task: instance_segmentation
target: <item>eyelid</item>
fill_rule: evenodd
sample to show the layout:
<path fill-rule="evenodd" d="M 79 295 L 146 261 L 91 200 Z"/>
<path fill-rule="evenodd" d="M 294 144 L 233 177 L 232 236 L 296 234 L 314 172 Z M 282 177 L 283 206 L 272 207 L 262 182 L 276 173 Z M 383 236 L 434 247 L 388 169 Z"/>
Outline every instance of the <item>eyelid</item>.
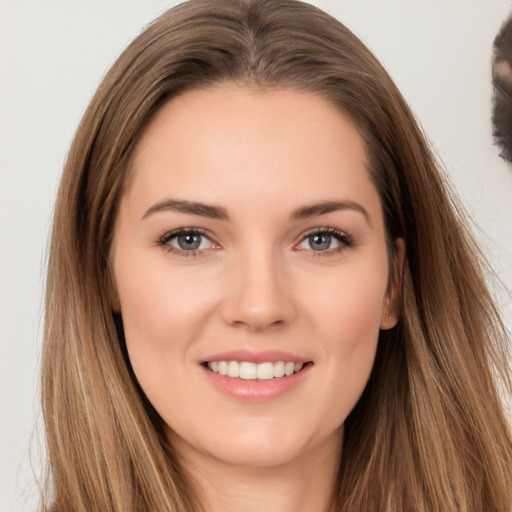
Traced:
<path fill-rule="evenodd" d="M 346 232 L 336 228 L 326 226 L 324 227 L 316 227 L 308 230 L 302 234 L 299 241 L 295 245 L 296 250 L 302 251 L 306 251 L 315 257 L 337 254 L 348 248 L 355 246 L 355 242 L 352 236 Z M 327 249 L 323 251 L 315 251 L 312 249 L 299 248 L 299 245 L 303 243 L 307 238 L 316 234 L 326 234 L 334 237 L 338 241 L 340 245 L 332 249 Z"/>
<path fill-rule="evenodd" d="M 183 257 L 192 256 L 206 255 L 209 250 L 216 250 L 222 247 L 215 242 L 211 234 L 206 230 L 202 228 L 192 227 L 181 227 L 167 232 L 156 240 L 156 244 L 169 252 Z M 327 226 L 322 227 L 317 227 L 309 229 L 300 235 L 300 239 L 294 245 L 294 249 L 298 251 L 306 251 L 315 257 L 332 255 L 340 252 L 355 245 L 354 238 L 343 230 Z M 184 234 L 197 234 L 209 240 L 214 247 L 210 247 L 206 249 L 184 250 L 169 244 L 170 240 Z M 339 246 L 321 251 L 316 251 L 299 247 L 307 238 L 316 234 L 326 234 L 333 237 L 339 242 Z"/>
<path fill-rule="evenodd" d="M 194 256 L 205 255 L 207 250 L 220 248 L 208 231 L 202 228 L 190 227 L 182 227 L 167 232 L 156 240 L 156 244 L 168 252 L 176 254 L 176 255 L 185 257 Z M 211 244 L 215 246 L 207 249 L 199 249 L 187 251 L 174 246 L 169 243 L 172 239 L 184 234 L 196 234 L 202 236 L 211 242 Z"/>

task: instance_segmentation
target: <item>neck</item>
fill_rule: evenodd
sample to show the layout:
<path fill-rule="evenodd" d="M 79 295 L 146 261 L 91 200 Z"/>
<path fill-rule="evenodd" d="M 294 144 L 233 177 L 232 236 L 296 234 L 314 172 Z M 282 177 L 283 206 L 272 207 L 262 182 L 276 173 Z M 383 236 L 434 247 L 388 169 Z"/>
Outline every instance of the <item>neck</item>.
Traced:
<path fill-rule="evenodd" d="M 181 452 L 189 462 L 186 467 L 205 512 L 260 512 L 264 510 L 268 512 L 332 512 L 332 494 L 338 473 L 341 450 L 341 439 L 336 439 L 337 446 L 333 446 L 333 439 L 322 447 L 302 453 L 300 457 L 290 462 L 274 466 L 256 467 L 234 466 L 212 458 L 204 454 L 198 457 L 196 452 L 193 465 L 186 453 Z"/>

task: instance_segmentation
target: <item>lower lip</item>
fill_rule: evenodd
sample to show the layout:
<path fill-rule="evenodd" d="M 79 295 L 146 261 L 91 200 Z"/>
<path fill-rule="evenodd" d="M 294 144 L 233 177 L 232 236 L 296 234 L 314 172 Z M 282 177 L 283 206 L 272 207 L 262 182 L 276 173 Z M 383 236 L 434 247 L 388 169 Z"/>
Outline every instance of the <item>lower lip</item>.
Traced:
<path fill-rule="evenodd" d="M 272 401 L 290 392 L 302 383 L 311 369 L 312 364 L 310 362 L 298 372 L 286 377 L 275 378 L 268 380 L 246 380 L 238 378 L 227 377 L 214 372 L 203 366 L 202 368 L 210 382 L 218 390 L 227 395 L 242 401 L 257 403 L 260 402 Z"/>

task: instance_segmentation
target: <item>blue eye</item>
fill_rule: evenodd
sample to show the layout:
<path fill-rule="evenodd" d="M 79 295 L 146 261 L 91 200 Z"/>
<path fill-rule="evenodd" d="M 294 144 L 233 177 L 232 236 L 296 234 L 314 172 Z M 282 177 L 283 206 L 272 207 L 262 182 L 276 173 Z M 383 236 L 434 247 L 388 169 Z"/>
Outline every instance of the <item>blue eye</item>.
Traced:
<path fill-rule="evenodd" d="M 183 228 L 167 233 L 158 240 L 158 244 L 171 252 L 186 255 L 196 254 L 196 251 L 200 251 L 217 247 L 207 236 L 197 229 Z"/>
<path fill-rule="evenodd" d="M 324 252 L 331 253 L 335 253 L 342 250 L 343 248 L 352 246 L 353 242 L 350 236 L 334 228 L 324 228 L 316 230 L 316 231 L 305 236 L 298 247 L 302 250 L 306 249 L 318 253 Z"/>
<path fill-rule="evenodd" d="M 176 246 L 183 250 L 196 250 L 200 248 L 203 236 L 199 234 L 193 233 L 187 233 L 189 234 L 180 235 L 175 237 L 169 241 L 173 245 L 175 244 L 171 242 L 175 242 Z"/>
<path fill-rule="evenodd" d="M 323 251 L 331 248 L 332 238 L 330 235 L 323 233 L 318 233 L 316 234 L 310 235 L 307 239 L 309 246 L 312 250 L 319 251 Z"/>

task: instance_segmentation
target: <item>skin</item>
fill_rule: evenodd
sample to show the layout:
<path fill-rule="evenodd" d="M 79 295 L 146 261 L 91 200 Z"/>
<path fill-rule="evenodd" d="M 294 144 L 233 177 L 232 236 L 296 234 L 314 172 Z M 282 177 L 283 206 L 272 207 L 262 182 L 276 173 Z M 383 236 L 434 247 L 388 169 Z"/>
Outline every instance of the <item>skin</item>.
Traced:
<path fill-rule="evenodd" d="M 169 436 L 193 477 L 206 510 L 326 510 L 341 454 L 344 422 L 363 391 L 373 365 L 379 330 L 392 328 L 397 322 L 396 299 L 399 282 L 389 282 L 385 234 L 380 198 L 368 175 L 363 140 L 348 119 L 327 101 L 313 94 L 289 90 L 263 90 L 223 84 L 208 89 L 184 93 L 161 108 L 144 132 L 134 154 L 130 176 L 117 218 L 111 257 L 117 295 L 112 299 L 122 314 L 130 360 L 141 387 L 167 425 Z M 236 348 L 286 350 L 313 362 L 298 386 L 272 401 L 248 402 L 223 394 L 212 385 L 200 363 L 214 354 Z M 153 207 L 170 199 L 199 202 L 223 208 L 229 220 Z M 198 251 L 187 251 L 164 235 L 179 228 L 201 228 L 206 234 Z M 298 209 L 328 201 L 349 201 L 351 207 L 301 218 L 290 218 Z M 331 227 L 350 237 L 349 246 L 332 238 L 328 250 L 318 250 L 308 235 Z M 397 254 L 403 259 L 403 242 L 397 241 Z"/>

